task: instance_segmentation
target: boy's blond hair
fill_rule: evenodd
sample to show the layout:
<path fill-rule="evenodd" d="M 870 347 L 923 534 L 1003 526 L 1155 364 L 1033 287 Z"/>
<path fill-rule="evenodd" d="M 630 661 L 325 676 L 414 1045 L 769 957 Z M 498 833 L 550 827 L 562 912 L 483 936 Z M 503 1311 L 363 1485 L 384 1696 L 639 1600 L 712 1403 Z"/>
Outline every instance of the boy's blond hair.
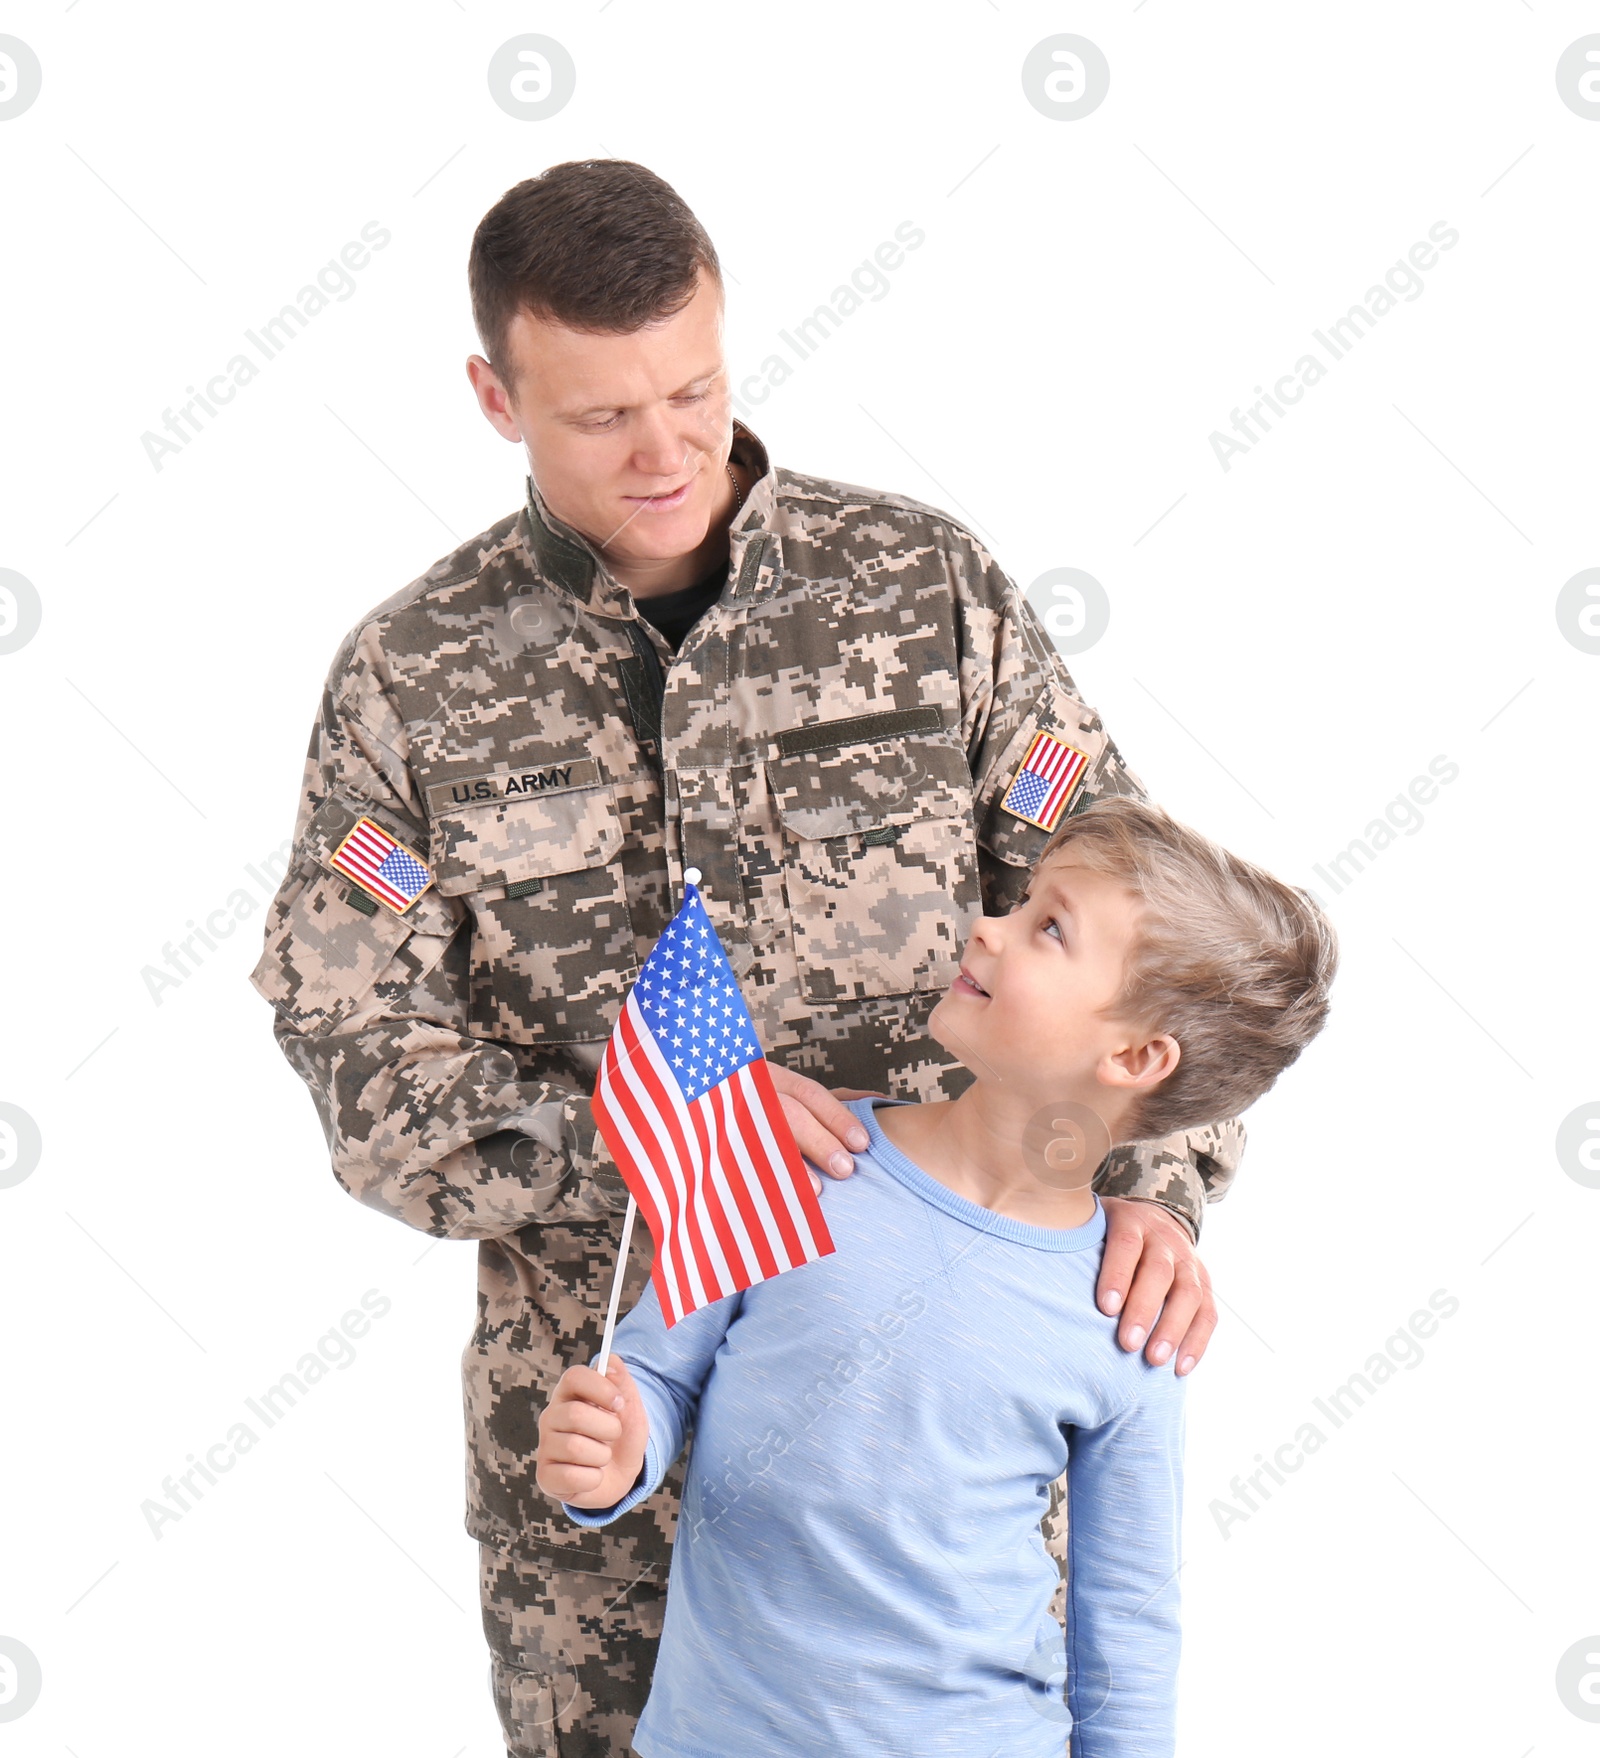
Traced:
<path fill-rule="evenodd" d="M 1231 854 L 1149 802 L 1108 795 L 1066 819 L 1051 836 L 1034 870 L 1061 853 L 1122 883 L 1141 903 L 1121 989 L 1101 1015 L 1125 1021 L 1150 1035 L 1169 1033 L 1181 1047 L 1179 1066 L 1136 1105 L 1120 1131 L 1125 1140 L 1154 1140 L 1238 1115 L 1267 1090 L 1325 1024 L 1338 953 L 1336 931 L 1310 894 Z"/>

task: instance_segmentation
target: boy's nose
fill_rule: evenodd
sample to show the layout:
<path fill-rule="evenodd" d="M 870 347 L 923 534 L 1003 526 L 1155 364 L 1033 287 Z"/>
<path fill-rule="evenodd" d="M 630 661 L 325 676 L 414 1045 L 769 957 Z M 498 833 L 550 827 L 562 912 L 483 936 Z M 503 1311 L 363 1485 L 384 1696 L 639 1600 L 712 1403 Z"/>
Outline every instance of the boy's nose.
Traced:
<path fill-rule="evenodd" d="M 982 916 L 976 922 L 971 932 L 970 943 L 991 954 L 998 952 L 1001 938 L 1003 918 Z"/>

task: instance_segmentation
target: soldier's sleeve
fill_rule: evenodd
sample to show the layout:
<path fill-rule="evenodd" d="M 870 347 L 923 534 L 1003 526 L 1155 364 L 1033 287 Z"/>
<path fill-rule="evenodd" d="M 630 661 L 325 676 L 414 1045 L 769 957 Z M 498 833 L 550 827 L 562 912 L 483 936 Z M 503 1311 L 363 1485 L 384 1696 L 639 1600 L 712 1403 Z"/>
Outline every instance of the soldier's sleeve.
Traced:
<path fill-rule="evenodd" d="M 1035 734 L 1043 730 L 1084 753 L 1090 765 L 1068 808 L 1075 812 L 1102 795 L 1150 796 L 1107 733 L 1096 711 L 1086 704 L 1037 614 L 981 543 L 957 527 L 952 532 L 950 561 L 961 609 L 963 730 L 972 775 L 984 912 L 1005 914 L 1020 898 L 1048 833 L 1003 809 L 1002 802 Z M 1233 1181 L 1247 1137 L 1242 1120 L 1230 1117 L 1175 1136 L 1114 1147 L 1093 1181 L 1099 1194 L 1158 1202 L 1179 1217 L 1198 1242 L 1206 1203 L 1221 1200 Z"/>
<path fill-rule="evenodd" d="M 468 928 L 463 902 L 431 888 L 399 915 L 338 874 L 329 860 L 358 818 L 368 818 L 427 861 L 428 826 L 406 762 L 405 726 L 360 647 L 337 658 L 311 738 L 289 869 L 268 912 L 262 955 L 250 982 L 275 1008 L 274 1036 L 316 1102 L 337 1180 L 356 1199 L 433 1236 L 472 1239 L 505 1235 L 531 1223 L 599 1220 L 626 1206 L 627 1190 L 596 1131 L 587 1094 L 557 1081 L 524 1078 L 513 1048 L 474 1036 L 468 1025 Z"/>

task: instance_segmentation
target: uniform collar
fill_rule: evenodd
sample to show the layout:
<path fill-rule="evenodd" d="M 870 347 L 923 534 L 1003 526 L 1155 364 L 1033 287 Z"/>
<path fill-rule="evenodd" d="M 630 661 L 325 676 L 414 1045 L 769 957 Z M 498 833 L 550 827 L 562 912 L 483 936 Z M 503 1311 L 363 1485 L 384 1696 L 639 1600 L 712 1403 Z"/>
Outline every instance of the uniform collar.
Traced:
<path fill-rule="evenodd" d="M 526 502 L 520 517 L 520 534 L 542 577 L 571 594 L 591 611 L 616 616 L 632 616 L 632 596 L 616 580 L 597 549 L 586 537 L 552 513 L 529 473 L 526 477 Z M 751 472 L 754 477 L 743 504 L 730 524 L 730 573 L 740 593 L 753 589 L 764 562 L 776 570 L 777 540 L 770 530 L 777 501 L 773 473 L 764 443 L 742 421 L 734 419 L 731 458 Z"/>

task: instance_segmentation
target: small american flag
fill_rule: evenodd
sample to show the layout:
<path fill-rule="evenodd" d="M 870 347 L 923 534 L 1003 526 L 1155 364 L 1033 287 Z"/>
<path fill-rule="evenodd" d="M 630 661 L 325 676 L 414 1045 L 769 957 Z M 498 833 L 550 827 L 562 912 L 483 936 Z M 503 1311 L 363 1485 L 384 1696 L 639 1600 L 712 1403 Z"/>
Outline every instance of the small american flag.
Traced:
<path fill-rule="evenodd" d="M 636 979 L 603 1054 L 593 1102 L 595 1121 L 650 1229 L 656 1248 L 652 1277 L 667 1326 L 704 1305 L 835 1250 L 731 968 L 693 883 Z"/>
<path fill-rule="evenodd" d="M 1035 735 L 1002 803 L 1004 810 L 1047 831 L 1053 831 L 1078 782 L 1088 767 L 1087 755 L 1041 730 Z"/>
<path fill-rule="evenodd" d="M 329 864 L 398 914 L 403 914 L 433 883 L 433 874 L 417 855 L 402 845 L 370 819 L 363 816 L 331 855 Z"/>

